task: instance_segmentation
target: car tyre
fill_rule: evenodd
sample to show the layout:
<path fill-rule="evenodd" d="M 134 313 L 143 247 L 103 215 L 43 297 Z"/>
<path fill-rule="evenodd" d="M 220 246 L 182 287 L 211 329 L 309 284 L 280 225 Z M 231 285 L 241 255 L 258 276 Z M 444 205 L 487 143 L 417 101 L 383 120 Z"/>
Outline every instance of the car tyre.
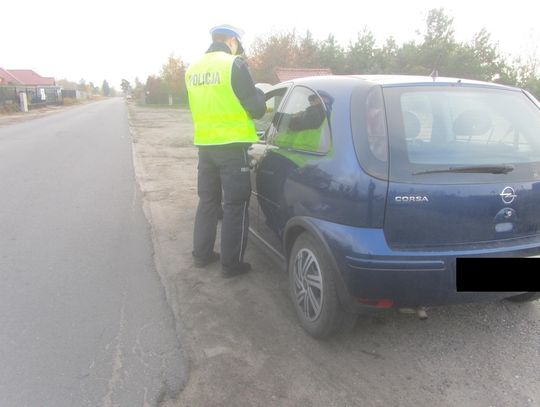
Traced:
<path fill-rule="evenodd" d="M 318 339 L 326 338 L 339 331 L 352 328 L 356 319 L 356 315 L 346 312 L 339 301 L 335 279 L 336 270 L 333 269 L 329 256 L 319 242 L 311 235 L 305 232 L 295 240 L 288 263 L 289 285 L 291 297 L 301 326 L 312 336 Z"/>
<path fill-rule="evenodd" d="M 531 302 L 540 299 L 540 292 L 527 292 L 529 293 L 518 294 L 520 295 L 512 296 L 507 298 L 508 301 L 520 303 Z"/>

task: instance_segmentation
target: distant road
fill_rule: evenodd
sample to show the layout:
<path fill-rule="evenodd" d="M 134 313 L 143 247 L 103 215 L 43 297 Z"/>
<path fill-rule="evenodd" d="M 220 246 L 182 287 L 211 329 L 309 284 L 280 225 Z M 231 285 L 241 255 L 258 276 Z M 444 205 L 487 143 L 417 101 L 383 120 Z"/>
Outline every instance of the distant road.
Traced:
<path fill-rule="evenodd" d="M 141 209 L 141 197 L 134 175 L 126 108 L 122 99 L 118 98 L 70 109 L 26 122 L 0 127 L 0 407 L 150 406 L 178 392 L 186 382 L 187 372 L 175 331 L 174 320 L 154 265 L 149 226 Z"/>

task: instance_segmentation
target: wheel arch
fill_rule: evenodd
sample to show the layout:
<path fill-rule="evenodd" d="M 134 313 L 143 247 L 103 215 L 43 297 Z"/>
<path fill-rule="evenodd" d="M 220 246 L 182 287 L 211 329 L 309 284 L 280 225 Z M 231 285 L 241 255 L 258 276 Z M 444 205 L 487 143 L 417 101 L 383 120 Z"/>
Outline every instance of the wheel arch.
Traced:
<path fill-rule="evenodd" d="M 284 231 L 283 247 L 286 260 L 288 260 L 294 243 L 300 234 L 307 232 L 314 236 L 320 243 L 335 264 L 335 260 L 324 236 L 309 217 L 296 217 L 289 220 L 286 225 Z"/>
<path fill-rule="evenodd" d="M 306 232 L 315 238 L 324 250 L 327 255 L 333 269 L 335 278 L 338 295 L 340 301 L 343 307 L 348 310 L 351 310 L 350 302 L 351 298 L 347 289 L 344 279 L 334 255 L 323 234 L 310 217 L 295 217 L 288 221 L 284 229 L 283 248 L 285 255 L 285 261 L 288 266 L 292 248 L 296 240 L 302 233 Z"/>

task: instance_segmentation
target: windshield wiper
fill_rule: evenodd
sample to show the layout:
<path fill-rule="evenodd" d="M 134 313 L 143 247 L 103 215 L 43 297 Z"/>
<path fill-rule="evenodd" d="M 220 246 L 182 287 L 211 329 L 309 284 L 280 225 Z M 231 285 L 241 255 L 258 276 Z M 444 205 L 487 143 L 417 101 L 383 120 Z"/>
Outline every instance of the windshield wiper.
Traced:
<path fill-rule="evenodd" d="M 424 171 L 415 172 L 411 175 L 418 175 L 438 173 L 483 173 L 502 174 L 506 174 L 514 170 L 514 165 L 479 165 L 477 166 L 468 166 L 452 167 L 441 169 L 424 170 Z"/>

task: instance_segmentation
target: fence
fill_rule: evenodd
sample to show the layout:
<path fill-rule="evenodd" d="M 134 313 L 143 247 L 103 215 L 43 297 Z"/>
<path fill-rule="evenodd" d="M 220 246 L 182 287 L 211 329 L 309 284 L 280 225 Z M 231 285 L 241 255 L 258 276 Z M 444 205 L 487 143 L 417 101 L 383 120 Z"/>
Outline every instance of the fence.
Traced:
<path fill-rule="evenodd" d="M 77 99 L 77 91 L 75 90 L 69 90 L 63 89 L 61 92 L 63 98 L 66 98 Z"/>
<path fill-rule="evenodd" d="M 17 104 L 19 100 L 19 98 L 16 91 L 16 87 L 12 86 L 0 86 L 0 106 L 1 106 L 14 103 Z"/>
<path fill-rule="evenodd" d="M 46 87 L 34 87 L 12 86 L 0 86 L 0 107 L 6 105 L 19 103 L 19 93 L 26 93 L 28 102 L 29 108 L 37 107 L 49 104 L 62 104 L 63 99 L 61 89 L 62 88 L 54 86 Z"/>
<path fill-rule="evenodd" d="M 63 99 L 68 98 L 80 100 L 90 99 L 92 98 L 92 94 L 93 93 L 79 90 L 70 90 L 62 89 L 61 91 L 61 95 Z"/>

